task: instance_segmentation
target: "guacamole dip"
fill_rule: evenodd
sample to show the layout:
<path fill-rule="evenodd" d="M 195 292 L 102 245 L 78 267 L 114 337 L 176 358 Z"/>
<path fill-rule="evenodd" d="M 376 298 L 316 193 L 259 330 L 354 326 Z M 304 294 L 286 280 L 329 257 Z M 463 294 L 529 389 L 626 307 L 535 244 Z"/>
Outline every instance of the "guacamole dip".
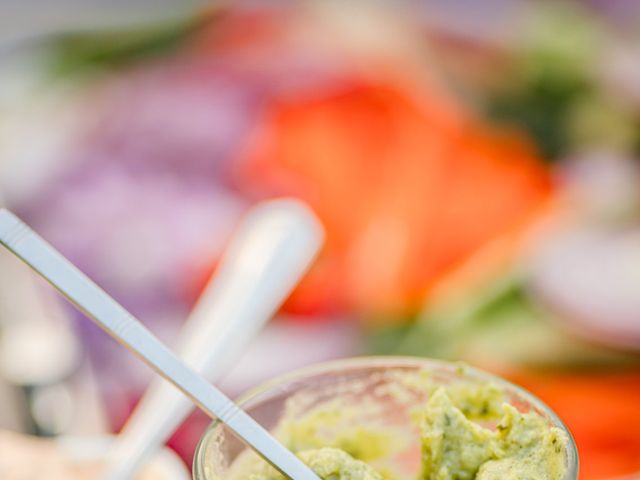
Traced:
<path fill-rule="evenodd" d="M 353 421 L 356 416 L 361 420 L 362 408 L 350 410 L 350 406 L 327 402 L 292 420 L 285 420 L 275 434 L 324 480 L 563 480 L 566 471 L 568 438 L 563 431 L 549 424 L 547 420 L 535 412 L 523 413 L 507 402 L 501 389 L 490 383 L 467 384 L 462 383 L 436 388 L 426 382 L 424 388 L 429 389 L 428 400 L 410 412 L 420 449 L 414 447 L 415 455 L 406 454 L 407 436 L 395 430 L 392 422 L 384 426 L 376 425 L 375 418 L 380 418 L 381 411 L 372 412 L 371 426 Z M 241 456 L 232 468 L 231 479 L 279 480 L 285 478 L 264 462 L 252 456 L 245 458 Z M 397 393 L 390 390 L 383 393 L 388 399 Z M 403 470 L 403 463 L 413 467 Z M 391 409 L 386 415 L 394 415 Z"/>

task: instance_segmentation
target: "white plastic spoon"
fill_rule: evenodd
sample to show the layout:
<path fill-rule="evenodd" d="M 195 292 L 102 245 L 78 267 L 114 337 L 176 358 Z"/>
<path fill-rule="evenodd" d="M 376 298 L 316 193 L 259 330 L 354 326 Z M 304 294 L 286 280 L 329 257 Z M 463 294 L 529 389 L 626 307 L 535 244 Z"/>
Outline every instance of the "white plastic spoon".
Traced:
<path fill-rule="evenodd" d="M 304 204 L 292 199 L 265 201 L 250 212 L 233 238 L 216 274 L 209 282 L 184 326 L 178 341 L 176 353 L 190 366 L 213 383 L 231 367 L 250 342 L 283 302 L 308 268 L 322 244 L 323 234 L 322 228 L 315 216 Z M 194 407 L 190 402 L 170 385 L 158 378 L 152 383 L 118 437 L 108 457 L 108 479 L 131 479 L 137 469 L 169 438 Z"/>
<path fill-rule="evenodd" d="M 0 208 L 0 242 L 43 277 L 115 339 L 135 354 L 149 366 L 178 388 L 212 418 L 216 418 L 222 422 L 250 447 L 287 477 L 294 480 L 319 480 L 316 474 L 269 433 L 214 386 L 176 356 L 135 318 L 11 212 Z"/>

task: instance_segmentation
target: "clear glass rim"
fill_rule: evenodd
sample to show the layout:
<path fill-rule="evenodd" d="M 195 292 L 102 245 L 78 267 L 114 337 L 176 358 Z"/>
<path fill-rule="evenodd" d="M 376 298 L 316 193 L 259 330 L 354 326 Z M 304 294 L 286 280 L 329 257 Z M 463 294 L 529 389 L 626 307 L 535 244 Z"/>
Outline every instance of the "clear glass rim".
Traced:
<path fill-rule="evenodd" d="M 567 452 L 567 462 L 568 466 L 567 479 L 578 478 L 579 458 L 574 438 L 570 431 L 564 423 L 551 408 L 534 395 L 522 387 L 501 377 L 471 366 L 463 362 L 453 362 L 435 359 L 415 357 L 393 356 L 363 356 L 323 362 L 300 368 L 277 376 L 249 390 L 240 396 L 236 402 L 240 407 L 244 407 L 250 401 L 281 386 L 311 377 L 339 371 L 359 370 L 367 368 L 416 368 L 448 370 L 454 373 L 463 368 L 465 377 L 490 381 L 507 390 L 514 391 L 522 398 L 539 410 L 556 426 L 560 428 L 567 434 L 569 441 Z M 204 444 L 212 430 L 220 426 L 221 422 L 217 420 L 213 420 L 199 441 L 194 456 L 194 471 L 204 450 Z"/>

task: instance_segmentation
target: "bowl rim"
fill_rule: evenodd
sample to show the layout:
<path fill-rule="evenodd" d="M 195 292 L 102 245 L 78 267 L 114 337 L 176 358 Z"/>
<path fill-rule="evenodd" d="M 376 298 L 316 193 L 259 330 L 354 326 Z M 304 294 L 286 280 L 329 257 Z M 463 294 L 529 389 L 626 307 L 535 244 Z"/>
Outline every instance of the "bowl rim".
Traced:
<path fill-rule="evenodd" d="M 248 390 L 239 396 L 236 402 L 241 408 L 254 399 L 278 388 L 311 377 L 338 371 L 343 372 L 368 368 L 387 368 L 391 369 L 410 368 L 420 368 L 445 371 L 458 374 L 462 371 L 464 377 L 482 380 L 488 380 L 506 390 L 515 392 L 523 399 L 540 411 L 557 427 L 561 428 L 567 434 L 569 442 L 567 448 L 567 471 L 566 480 L 578 478 L 579 466 L 579 457 L 574 437 L 566 425 L 554 411 L 541 400 L 523 387 L 506 379 L 460 361 L 455 362 L 424 357 L 398 356 L 359 356 L 316 363 L 278 375 Z M 215 418 L 210 424 L 198 442 L 193 459 L 193 474 L 195 475 L 199 459 L 203 454 L 204 445 L 210 433 L 221 425 L 220 421 Z"/>

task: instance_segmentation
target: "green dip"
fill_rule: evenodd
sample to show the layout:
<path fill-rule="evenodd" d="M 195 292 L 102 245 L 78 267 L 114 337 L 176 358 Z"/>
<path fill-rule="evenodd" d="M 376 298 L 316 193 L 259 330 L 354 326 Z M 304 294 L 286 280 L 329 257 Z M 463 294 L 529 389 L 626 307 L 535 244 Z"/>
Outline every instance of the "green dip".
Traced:
<path fill-rule="evenodd" d="M 285 420 L 275 434 L 324 480 L 562 480 L 566 472 L 568 438 L 564 432 L 535 412 L 522 413 L 505 401 L 504 393 L 492 383 L 468 384 L 461 383 L 435 389 L 431 385 L 428 402 L 411 413 L 420 438 L 420 454 L 418 475 L 408 475 L 384 462 L 387 457 L 399 456 L 407 440 L 391 428 L 357 425 L 349 419 L 360 414 L 344 406 L 324 405 L 293 421 Z M 230 479 L 280 480 L 285 478 L 271 467 L 254 456 L 240 457 L 231 468 Z M 334 427 L 338 433 L 327 436 L 327 431 Z"/>

